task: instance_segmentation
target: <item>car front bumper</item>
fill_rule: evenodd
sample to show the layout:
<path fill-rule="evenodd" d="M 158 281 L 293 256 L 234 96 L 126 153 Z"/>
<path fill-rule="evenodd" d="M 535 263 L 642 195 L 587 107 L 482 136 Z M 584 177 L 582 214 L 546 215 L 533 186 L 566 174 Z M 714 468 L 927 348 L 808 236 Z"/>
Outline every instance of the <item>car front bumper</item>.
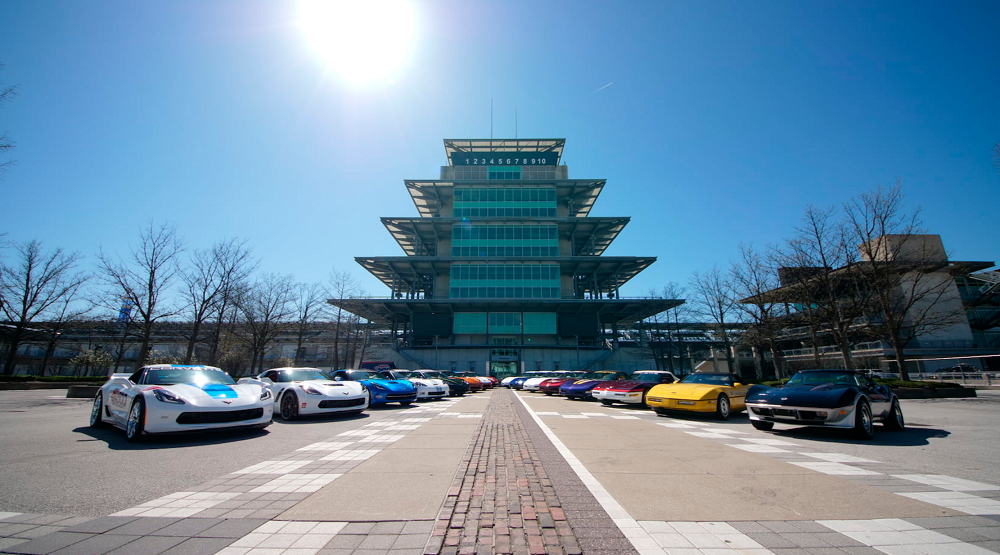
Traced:
<path fill-rule="evenodd" d="M 855 424 L 855 417 L 856 405 L 834 408 L 799 407 L 775 405 L 760 403 L 747 403 L 748 415 L 751 420 L 798 425 L 818 426 L 840 428 L 853 428 Z"/>
<path fill-rule="evenodd" d="M 591 393 L 592 397 L 598 400 L 607 401 L 612 401 L 631 404 L 642 404 L 643 391 L 626 391 L 604 390 L 593 389 Z"/>
<path fill-rule="evenodd" d="M 707 399 L 697 400 L 668 398 L 652 396 L 647 396 L 646 401 L 647 406 L 654 408 L 660 408 L 675 411 L 704 412 L 715 412 L 717 409 L 717 399 Z"/>

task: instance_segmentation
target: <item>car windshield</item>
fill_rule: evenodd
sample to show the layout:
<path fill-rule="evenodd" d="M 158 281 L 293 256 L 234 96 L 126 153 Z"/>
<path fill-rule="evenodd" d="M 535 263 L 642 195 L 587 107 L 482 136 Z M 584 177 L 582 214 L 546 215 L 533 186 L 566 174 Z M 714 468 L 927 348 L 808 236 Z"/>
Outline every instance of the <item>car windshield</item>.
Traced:
<path fill-rule="evenodd" d="M 800 372 L 789 378 L 788 385 L 821 385 L 825 384 L 846 385 L 858 385 L 857 377 L 854 373 L 843 371 L 824 371 L 820 372 Z"/>
<path fill-rule="evenodd" d="M 425 371 L 419 374 L 426 378 L 443 379 L 447 377 L 439 372 L 435 371 Z"/>
<path fill-rule="evenodd" d="M 659 383 L 662 378 L 666 374 L 652 373 L 637 373 L 639 372 L 629 375 L 628 379 L 632 380 L 636 380 L 644 382 Z"/>
<path fill-rule="evenodd" d="M 614 371 L 596 371 L 594 372 L 590 372 L 581 377 L 583 378 L 588 379 L 606 380 L 614 376 Z"/>
<path fill-rule="evenodd" d="M 146 372 L 144 384 L 156 385 L 192 384 L 199 387 L 210 384 L 234 385 L 235 381 L 226 373 L 218 369 L 198 368 L 170 368 L 168 369 L 151 369 Z"/>
<path fill-rule="evenodd" d="M 306 369 L 299 370 L 289 370 L 281 371 L 278 375 L 278 382 L 288 382 L 312 380 L 328 380 L 328 378 L 318 370 Z"/>
<path fill-rule="evenodd" d="M 719 385 L 732 385 L 732 380 L 727 374 L 717 374 L 695 373 L 684 377 L 679 383 L 693 383 Z"/>
<path fill-rule="evenodd" d="M 348 379 L 358 381 L 356 380 L 377 379 L 380 377 L 374 374 L 364 371 L 351 371 L 346 373 Z"/>

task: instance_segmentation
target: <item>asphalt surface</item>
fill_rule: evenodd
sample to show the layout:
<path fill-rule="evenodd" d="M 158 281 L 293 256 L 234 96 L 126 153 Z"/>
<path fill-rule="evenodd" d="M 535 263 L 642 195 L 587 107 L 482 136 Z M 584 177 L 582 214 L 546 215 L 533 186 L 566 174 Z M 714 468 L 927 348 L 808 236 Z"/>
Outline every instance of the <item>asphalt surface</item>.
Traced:
<path fill-rule="evenodd" d="M 984 392 L 976 399 L 903 400 L 908 429 L 898 433 L 879 428 L 873 441 L 856 441 L 843 431 L 777 426 L 773 432 L 754 431 L 744 414 L 722 423 L 703 417 L 659 417 L 647 410 L 499 391 L 455 401 L 371 410 L 362 417 L 322 417 L 287 423 L 277 421 L 265 431 L 154 438 L 138 445 L 126 443 L 120 429 L 91 430 L 86 424 L 91 401 L 64 398 L 65 391 L 0 391 L 0 549 L 16 553 L 119 552 L 178 555 L 196 553 L 257 554 L 283 543 L 326 545 L 315 554 L 406 553 L 444 553 L 484 550 L 506 553 L 635 553 L 673 553 L 671 545 L 719 544 L 731 552 L 742 542 L 756 553 L 851 553 L 985 553 L 1000 551 L 1000 518 L 998 512 L 1000 474 L 995 431 L 1000 419 L 1000 392 Z M 980 504 L 971 515 L 950 502 L 956 495 Z M 508 475 L 507 497 L 492 487 Z M 495 500 L 476 505 L 484 488 Z M 421 504 L 403 508 L 399 495 Z M 342 495 L 356 482 L 356 495 Z M 442 514 L 432 514 L 443 498 Z"/>

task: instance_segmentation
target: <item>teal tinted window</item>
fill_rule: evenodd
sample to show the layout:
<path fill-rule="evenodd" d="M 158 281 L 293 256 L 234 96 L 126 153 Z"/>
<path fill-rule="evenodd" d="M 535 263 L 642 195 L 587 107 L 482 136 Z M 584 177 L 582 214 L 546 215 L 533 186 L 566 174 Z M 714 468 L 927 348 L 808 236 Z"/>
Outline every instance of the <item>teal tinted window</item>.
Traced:
<path fill-rule="evenodd" d="M 554 187 L 529 188 L 513 187 L 499 188 L 456 187 L 454 191 L 454 200 L 453 213 L 455 217 L 497 218 L 510 217 L 556 217 L 556 191 Z"/>
<path fill-rule="evenodd" d="M 521 179 L 521 166 L 488 166 L 488 179 L 508 180 L 517 179 Z"/>
<path fill-rule="evenodd" d="M 452 240 L 451 255 L 457 257 L 551 257 L 559 255 L 558 234 L 558 225 L 484 224 L 462 223 L 454 225 L 452 229 Z"/>
<path fill-rule="evenodd" d="M 450 298 L 463 298 L 478 299 L 501 298 L 505 299 L 560 298 L 560 273 L 558 264 L 452 264 L 450 274 L 450 285 L 449 294 Z"/>
<path fill-rule="evenodd" d="M 453 321 L 453 333 L 458 334 L 483 334 L 487 333 L 487 313 L 478 312 L 474 313 L 455 313 Z"/>
<path fill-rule="evenodd" d="M 556 334 L 556 313 L 523 313 L 522 318 L 524 334 Z"/>
<path fill-rule="evenodd" d="M 515 312 L 503 312 L 495 313 L 491 312 L 489 315 L 489 334 L 521 334 L 521 313 Z"/>

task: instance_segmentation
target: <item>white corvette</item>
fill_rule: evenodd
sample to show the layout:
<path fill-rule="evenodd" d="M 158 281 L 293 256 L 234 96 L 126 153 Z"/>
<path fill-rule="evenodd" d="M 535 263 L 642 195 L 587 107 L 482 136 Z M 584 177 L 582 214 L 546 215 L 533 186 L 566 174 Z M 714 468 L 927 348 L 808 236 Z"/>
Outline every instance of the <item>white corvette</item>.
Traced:
<path fill-rule="evenodd" d="M 274 410 L 285 420 L 291 420 L 299 415 L 341 413 L 359 414 L 369 407 L 371 394 L 362 383 L 354 381 L 335 381 L 326 376 L 317 368 L 286 368 L 271 369 L 261 374 L 256 380 L 244 378 L 239 383 L 255 382 L 264 384 L 270 391 L 274 400 Z"/>
<path fill-rule="evenodd" d="M 208 366 L 164 365 L 146 366 L 131 374 L 116 373 L 103 385 L 95 397 L 90 417 L 90 426 L 95 427 L 108 423 L 125 430 L 127 441 L 139 441 L 144 434 L 195 431 L 241 427 L 266 427 L 271 423 L 273 412 L 272 393 L 258 383 L 237 384 L 228 374 L 218 368 Z"/>

